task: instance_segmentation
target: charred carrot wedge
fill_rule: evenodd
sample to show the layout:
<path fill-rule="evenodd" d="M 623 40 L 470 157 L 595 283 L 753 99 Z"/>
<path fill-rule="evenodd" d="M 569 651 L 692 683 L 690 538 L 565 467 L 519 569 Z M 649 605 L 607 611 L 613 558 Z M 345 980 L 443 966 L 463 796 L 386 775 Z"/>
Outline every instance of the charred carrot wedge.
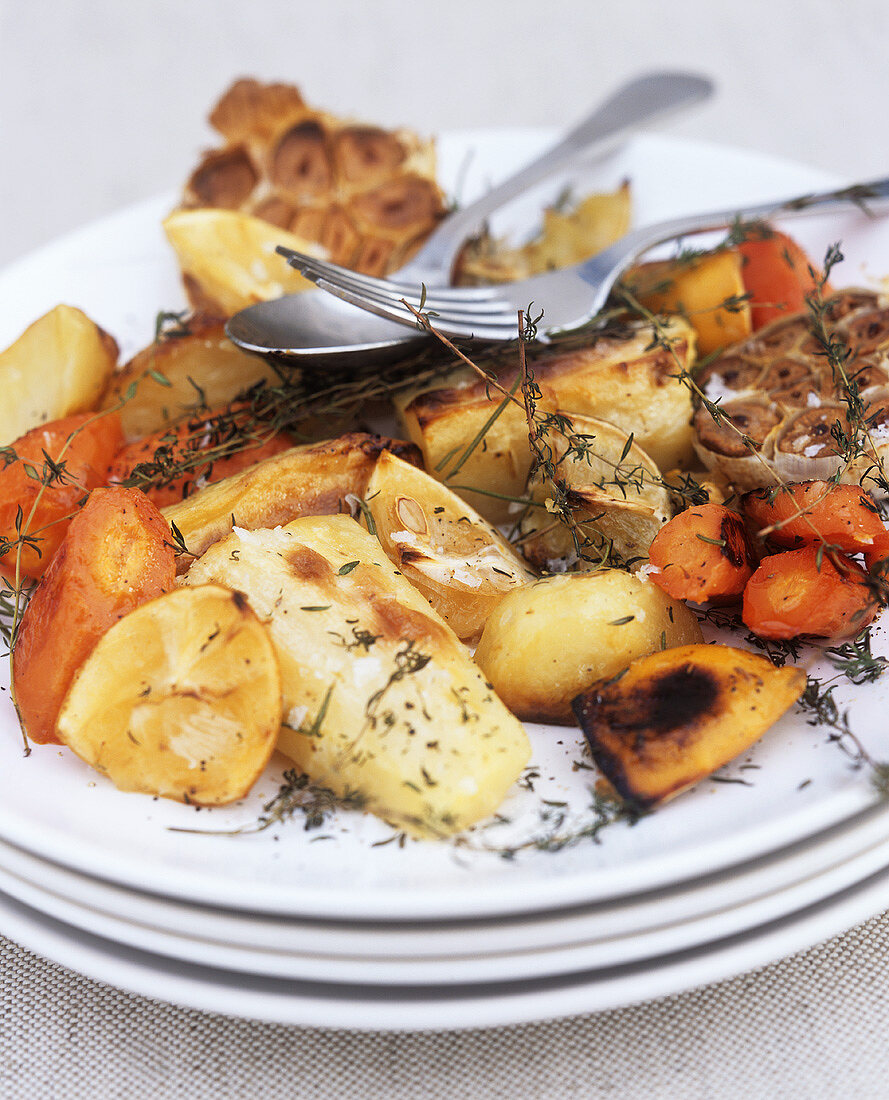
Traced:
<path fill-rule="evenodd" d="M 822 637 L 843 637 L 856 633 L 874 619 L 879 603 L 868 584 L 864 570 L 842 554 L 825 552 L 816 546 L 765 557 L 744 590 L 742 617 L 745 624 L 758 636 L 771 639 L 787 639 L 803 635 Z"/>
<path fill-rule="evenodd" d="M 120 447 L 106 470 L 109 485 L 129 480 L 137 466 L 143 466 L 142 473 L 156 481 L 156 485 L 146 485 L 145 492 L 159 509 L 186 499 L 197 485 L 203 486 L 223 479 L 292 447 L 293 439 L 284 432 L 257 434 L 255 439 L 246 439 L 241 449 L 208 462 L 205 457 L 213 448 L 228 443 L 234 429 L 214 419 L 221 413 L 231 410 L 217 410 L 187 420 Z M 186 465 L 187 472 L 168 481 L 169 473 Z"/>
<path fill-rule="evenodd" d="M 690 508 L 676 516 L 663 526 L 653 540 L 649 550 L 649 561 L 658 570 L 650 578 L 670 596 L 699 602 L 714 601 L 726 602 L 740 597 L 755 565 L 753 551 L 742 519 L 738 514 L 721 505 L 710 503 Z"/>
<path fill-rule="evenodd" d="M 0 545 L 7 549 L 0 557 L 0 574 L 13 584 L 17 569 L 21 578 L 37 579 L 44 573 L 65 535 L 71 518 L 90 490 L 104 484 L 106 466 L 123 441 L 120 417 L 114 413 L 100 416 L 90 413 L 60 419 L 33 429 L 13 443 L 8 451 L 9 461 L 0 471 Z"/>
<path fill-rule="evenodd" d="M 95 489 L 74 520 L 24 612 L 13 653 L 13 676 L 16 699 L 27 736 L 37 743 L 57 742 L 56 720 L 73 676 L 111 625 L 132 609 L 174 587 L 175 574 L 174 553 L 169 527 L 155 506 L 140 491 L 121 488 Z"/>
<path fill-rule="evenodd" d="M 803 249 L 789 236 L 764 226 L 761 232 L 737 245 L 742 261 L 741 274 L 745 288 L 749 295 L 753 330 L 758 330 L 773 321 L 806 309 L 806 296 L 812 292 L 821 276 Z M 830 287 L 824 286 L 824 294 L 830 293 Z"/>
<path fill-rule="evenodd" d="M 741 501 L 742 511 L 760 531 L 765 531 L 768 540 L 776 545 L 791 548 L 825 543 L 851 553 L 870 553 L 876 550 L 889 549 L 889 535 L 872 500 L 866 492 L 857 485 L 837 484 L 816 480 L 772 488 L 757 489 L 745 494 Z"/>

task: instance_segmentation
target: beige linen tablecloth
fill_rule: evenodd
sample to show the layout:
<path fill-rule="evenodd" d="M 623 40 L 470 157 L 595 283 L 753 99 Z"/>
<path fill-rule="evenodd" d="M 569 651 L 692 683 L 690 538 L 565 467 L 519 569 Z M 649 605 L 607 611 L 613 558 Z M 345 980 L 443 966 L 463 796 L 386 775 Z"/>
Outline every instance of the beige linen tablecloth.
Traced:
<path fill-rule="evenodd" d="M 885 1100 L 889 1095 L 889 915 L 884 915 L 810 950 L 741 977 L 679 995 L 615 1011 L 524 1026 L 460 1032 L 370 1034 L 263 1024 L 183 1009 L 125 993 L 84 978 L 0 939 L 0 982 L 3 997 L 0 1038 L 0 1097 L 4 1100 L 120 1100 L 183 1098 L 190 1100 L 403 1100 L 521 1100 L 613 1097 L 622 1100 L 796 1100 Z"/>

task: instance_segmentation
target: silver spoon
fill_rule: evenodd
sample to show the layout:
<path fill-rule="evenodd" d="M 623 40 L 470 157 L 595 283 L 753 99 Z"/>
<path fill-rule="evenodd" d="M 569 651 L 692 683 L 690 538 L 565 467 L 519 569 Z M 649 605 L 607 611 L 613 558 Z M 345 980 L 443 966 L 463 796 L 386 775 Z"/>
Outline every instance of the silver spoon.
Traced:
<path fill-rule="evenodd" d="M 398 271 L 399 280 L 430 286 L 448 285 L 453 265 L 463 243 L 479 230 L 488 216 L 553 173 L 611 150 L 629 131 L 660 116 L 707 99 L 715 87 L 709 79 L 688 73 L 654 73 L 632 80 L 620 88 L 554 146 L 479 199 L 445 218 L 410 262 Z M 357 367 L 365 361 L 384 362 L 398 360 L 427 338 L 426 334 L 377 317 L 321 291 L 308 291 L 257 304 L 235 314 L 225 326 L 228 337 L 244 350 L 291 360 L 294 364 L 317 367 Z"/>

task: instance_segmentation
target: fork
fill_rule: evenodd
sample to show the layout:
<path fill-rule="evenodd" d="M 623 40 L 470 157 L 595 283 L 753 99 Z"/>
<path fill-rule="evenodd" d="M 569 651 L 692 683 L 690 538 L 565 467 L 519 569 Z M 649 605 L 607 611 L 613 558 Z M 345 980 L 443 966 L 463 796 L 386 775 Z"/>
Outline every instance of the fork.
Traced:
<path fill-rule="evenodd" d="M 679 237 L 725 229 L 736 223 L 760 221 L 779 216 L 784 218 L 852 207 L 866 210 L 869 201 L 889 199 L 889 177 L 879 180 L 773 202 L 672 219 L 636 229 L 594 257 L 573 266 L 511 283 L 480 287 L 423 287 L 414 282 L 371 277 L 283 247 L 276 249 L 290 264 L 321 288 L 354 305 L 406 325 L 422 325 L 411 308 L 427 316 L 435 329 L 443 335 L 496 342 L 517 339 L 517 311 L 534 307 L 545 312 L 537 336 L 544 341 L 558 333 L 582 327 L 600 312 L 621 273 L 651 248 Z"/>

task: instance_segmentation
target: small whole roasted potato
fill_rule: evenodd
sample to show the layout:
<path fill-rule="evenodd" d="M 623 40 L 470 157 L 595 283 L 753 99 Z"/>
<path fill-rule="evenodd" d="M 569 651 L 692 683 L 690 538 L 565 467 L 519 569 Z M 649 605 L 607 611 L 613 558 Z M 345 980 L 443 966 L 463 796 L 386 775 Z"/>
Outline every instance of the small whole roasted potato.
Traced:
<path fill-rule="evenodd" d="M 637 658 L 662 649 L 699 642 L 703 639 L 696 618 L 681 601 L 673 601 L 652 582 L 618 569 L 604 569 L 590 573 L 551 576 L 508 594 L 489 617 L 474 657 L 509 710 L 524 720 L 574 724 L 571 700 L 596 680 L 613 676 Z"/>

